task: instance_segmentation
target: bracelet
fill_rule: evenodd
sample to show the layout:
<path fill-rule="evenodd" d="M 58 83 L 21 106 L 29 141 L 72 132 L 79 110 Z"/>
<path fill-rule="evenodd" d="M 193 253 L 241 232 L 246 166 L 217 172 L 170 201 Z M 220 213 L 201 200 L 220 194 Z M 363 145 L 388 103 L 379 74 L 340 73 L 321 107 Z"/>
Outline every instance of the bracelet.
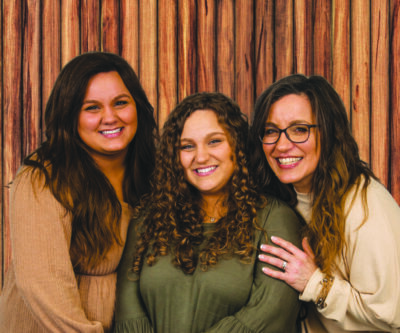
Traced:
<path fill-rule="evenodd" d="M 326 275 L 320 282 L 322 284 L 322 288 L 316 300 L 315 299 L 315 304 L 318 309 L 324 309 L 327 305 L 325 302 L 325 301 L 334 281 L 334 277 Z"/>

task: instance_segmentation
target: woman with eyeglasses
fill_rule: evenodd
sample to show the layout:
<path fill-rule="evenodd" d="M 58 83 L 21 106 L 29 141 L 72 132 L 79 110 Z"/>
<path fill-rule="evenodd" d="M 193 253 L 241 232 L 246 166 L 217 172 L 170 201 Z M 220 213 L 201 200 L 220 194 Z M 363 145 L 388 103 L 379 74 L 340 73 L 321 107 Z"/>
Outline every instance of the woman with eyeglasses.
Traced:
<path fill-rule="evenodd" d="M 252 156 L 252 167 L 262 191 L 273 193 L 291 204 L 308 224 L 303 233 L 302 249 L 279 237 L 271 237 L 274 244 L 262 245 L 263 254 L 259 255 L 260 260 L 273 266 L 262 268 L 266 275 L 284 281 L 300 293 L 300 299 L 305 302 L 306 317 L 302 324 L 302 332 L 357 332 L 380 331 L 399 332 L 400 325 L 400 208 L 390 194 L 374 175 L 365 162 L 360 159 L 357 145 L 352 135 L 344 106 L 338 94 L 324 78 L 317 76 L 292 75 L 277 81 L 261 94 L 256 103 L 251 130 Z"/>

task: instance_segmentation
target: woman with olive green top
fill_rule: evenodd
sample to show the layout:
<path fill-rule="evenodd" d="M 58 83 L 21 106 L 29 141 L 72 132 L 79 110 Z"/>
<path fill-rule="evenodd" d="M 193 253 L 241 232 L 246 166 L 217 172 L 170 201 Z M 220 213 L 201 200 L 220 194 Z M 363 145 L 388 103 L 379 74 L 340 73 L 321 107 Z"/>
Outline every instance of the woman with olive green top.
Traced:
<path fill-rule="evenodd" d="M 287 238 L 300 246 L 299 230 L 300 224 L 296 214 L 285 204 L 272 197 L 263 198 L 253 190 L 253 184 L 247 172 L 245 146 L 247 131 L 247 123 L 236 104 L 221 94 L 202 93 L 188 97 L 172 112 L 164 127 L 157 158 L 152 194 L 146 203 L 146 211 L 141 218 L 131 223 L 123 256 L 118 273 L 115 325 L 117 332 L 294 332 L 299 308 L 298 293 L 281 281 L 266 277 L 261 270 L 266 265 L 256 260 L 257 249 L 265 240 L 265 233 L 269 237 L 274 235 Z"/>

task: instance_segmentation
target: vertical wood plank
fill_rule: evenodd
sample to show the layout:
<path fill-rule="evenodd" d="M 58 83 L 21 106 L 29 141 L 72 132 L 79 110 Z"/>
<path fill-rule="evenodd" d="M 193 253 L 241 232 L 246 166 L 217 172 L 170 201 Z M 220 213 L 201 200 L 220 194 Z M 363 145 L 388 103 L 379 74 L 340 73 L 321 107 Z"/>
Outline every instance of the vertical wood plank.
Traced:
<path fill-rule="evenodd" d="M 241 0 L 236 1 L 235 36 L 236 43 L 235 56 L 235 61 L 236 89 L 235 93 L 236 99 L 243 113 L 250 115 L 253 108 L 255 91 L 254 90 L 254 70 L 255 66 L 254 59 L 254 29 L 253 25 L 254 19 L 253 5 L 253 0 Z"/>
<path fill-rule="evenodd" d="M 276 76 L 274 81 L 293 73 L 293 0 L 276 0 L 275 17 L 275 51 L 274 49 L 275 56 Z"/>
<path fill-rule="evenodd" d="M 24 35 L 23 62 L 23 124 L 22 157 L 26 156 L 38 147 L 41 140 L 41 128 L 40 124 L 41 120 L 40 93 L 40 61 L 41 57 L 40 50 L 40 0 L 28 0 L 25 2 L 23 23 Z"/>
<path fill-rule="evenodd" d="M 61 25 L 60 10 L 61 10 L 59 1 L 47 0 L 43 0 L 42 15 L 42 98 L 42 114 L 44 114 L 46 103 L 50 95 L 52 88 L 59 73 L 61 65 L 61 44 L 60 35 Z M 44 117 L 42 117 L 42 127 L 44 130 Z"/>
<path fill-rule="evenodd" d="M 216 61 L 217 63 L 216 67 L 217 73 L 217 85 L 216 90 L 223 93 L 229 97 L 234 98 L 235 90 L 234 59 L 234 0 L 217 0 L 217 57 Z"/>
<path fill-rule="evenodd" d="M 379 1 L 371 1 L 371 39 L 371 134 L 371 168 L 385 186 L 388 186 L 389 172 L 389 153 L 390 149 L 389 138 L 389 112 L 390 108 L 389 101 L 389 22 L 390 13 L 389 10 L 389 0 L 383 0 Z"/>
<path fill-rule="evenodd" d="M 255 88 L 256 96 L 259 96 L 268 86 L 274 82 L 274 2 L 267 0 L 256 0 L 255 3 L 255 60 Z"/>
<path fill-rule="evenodd" d="M 81 52 L 85 53 L 89 51 L 100 51 L 100 4 L 98 0 L 81 0 Z"/>
<path fill-rule="evenodd" d="M 390 75 L 391 97 L 390 95 L 391 103 L 391 118 L 390 116 L 391 132 L 391 171 L 390 175 L 391 193 L 399 204 L 400 206 L 400 167 L 399 169 L 400 161 L 400 0 L 394 0 L 392 3 L 391 26 L 390 25 L 391 37 L 390 62 Z"/>
<path fill-rule="evenodd" d="M 107 52 L 119 54 L 119 0 L 102 0 L 101 13 L 101 50 Z"/>
<path fill-rule="evenodd" d="M 330 34 L 331 18 L 331 0 L 319 0 L 314 2 L 314 46 L 313 55 L 314 61 L 314 74 L 322 75 L 329 81 L 331 81 L 330 63 L 331 57 L 331 38 Z M 365 6 L 365 0 L 362 0 L 364 4 Z"/>
<path fill-rule="evenodd" d="M 5 162 L 5 156 L 3 156 L 3 142 L 2 135 L 0 135 L 0 150 L 1 148 L 0 157 L 0 270 L 0 293 L 3 284 L 4 268 L 3 256 L 5 247 L 4 245 L 5 241 L 4 232 L 5 219 L 4 218 L 4 210 L 5 210 L 3 206 L 4 202 L 3 193 L 5 191 L 3 181 L 3 166 Z M 3 56 L 0 62 L 0 116 L 0 129 L 3 129 L 3 125 L 4 121 L 3 116 L 3 63 Z M 0 23 L 0 55 L 3 55 L 3 27 Z M 1 19 L 3 16 L 3 8 L 4 7 L 0 6 L 1 14 Z"/>
<path fill-rule="evenodd" d="M 7 270 L 11 257 L 11 249 L 9 225 L 9 196 L 8 185 L 13 178 L 21 162 L 22 154 L 21 147 L 22 129 L 21 131 L 22 111 L 21 79 L 22 77 L 22 51 L 21 47 L 22 35 L 22 1 L 19 0 L 3 2 L 3 27 L 4 31 L 3 48 L 3 126 L 2 130 L 3 136 L 3 148 L 2 152 L 4 161 L 3 168 L 3 183 L 2 185 L 4 208 L 3 212 L 4 216 L 4 254 L 3 271 Z"/>
<path fill-rule="evenodd" d="M 216 72 L 215 41 L 216 35 L 215 37 L 216 25 L 215 27 L 216 11 L 215 0 L 197 0 L 197 26 L 198 34 L 197 55 L 198 53 L 197 62 L 197 79 L 198 91 L 215 91 L 216 87 Z"/>
<path fill-rule="evenodd" d="M 169 113 L 177 105 L 177 19 L 177 0 L 159 0 L 158 29 L 159 40 L 158 47 L 159 78 L 158 83 L 158 114 L 159 126 L 161 129 Z"/>
<path fill-rule="evenodd" d="M 312 74 L 313 70 L 312 66 L 313 54 L 313 41 L 312 18 L 312 3 L 308 0 L 299 0 L 294 3 L 295 22 L 294 45 L 294 72 L 306 75 L 308 76 Z"/>
<path fill-rule="evenodd" d="M 158 91 L 157 63 L 157 0 L 147 0 L 145 4 L 140 3 L 139 8 L 140 17 L 139 22 L 139 58 L 140 80 L 151 104 L 154 106 L 156 117 L 158 113 L 157 100 Z"/>
<path fill-rule="evenodd" d="M 370 134 L 369 130 L 370 122 L 370 64 L 370 15 L 369 6 L 365 6 L 365 0 L 353 0 L 351 6 L 351 59 L 352 63 L 351 67 L 352 85 L 352 127 L 355 138 L 358 144 L 361 158 L 368 163 L 370 162 Z"/>
<path fill-rule="evenodd" d="M 350 73 L 351 73 L 350 68 L 350 0 L 335 0 L 333 10 L 333 28 L 332 37 L 333 41 L 332 60 L 332 84 L 342 99 L 349 119 L 350 119 L 351 102 Z"/>
<path fill-rule="evenodd" d="M 139 47 L 139 17 L 138 0 L 121 0 L 120 18 L 121 24 L 121 55 L 132 67 L 135 71 L 139 77 L 139 67 L 138 63 Z"/>
<path fill-rule="evenodd" d="M 73 58 L 80 54 L 80 23 L 79 21 L 80 13 L 79 1 L 61 0 L 61 44 L 61 55 L 62 67 Z"/>
<path fill-rule="evenodd" d="M 196 34 L 196 7 L 194 1 L 185 1 L 179 0 L 178 3 L 178 101 L 181 101 L 185 97 L 195 92 L 196 90 L 196 79 L 194 73 L 196 73 L 196 49 L 197 45 Z"/>

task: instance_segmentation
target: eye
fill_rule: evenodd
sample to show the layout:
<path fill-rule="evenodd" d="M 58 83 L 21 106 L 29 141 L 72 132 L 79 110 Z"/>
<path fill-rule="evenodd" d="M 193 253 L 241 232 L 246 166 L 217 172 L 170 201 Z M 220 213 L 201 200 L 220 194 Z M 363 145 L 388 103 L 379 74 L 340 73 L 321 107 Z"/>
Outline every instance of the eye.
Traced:
<path fill-rule="evenodd" d="M 216 145 L 222 142 L 222 139 L 220 139 L 214 138 L 215 139 L 211 139 L 209 142 L 209 145 Z"/>
<path fill-rule="evenodd" d="M 190 151 L 194 149 L 194 145 L 192 144 L 185 144 L 181 145 L 180 149 L 183 151 Z"/>
<path fill-rule="evenodd" d="M 270 128 L 265 128 L 264 135 L 265 136 L 275 136 L 275 135 L 279 134 L 279 130 L 277 128 L 269 127 Z"/>
<path fill-rule="evenodd" d="M 98 105 L 90 105 L 88 106 L 87 106 L 83 109 L 86 111 L 94 111 L 99 109 Z"/>
<path fill-rule="evenodd" d="M 307 133 L 308 131 L 308 127 L 303 125 L 295 125 L 291 127 L 291 131 L 297 133 L 301 134 L 303 133 Z"/>
<path fill-rule="evenodd" d="M 128 104 L 128 101 L 124 100 L 120 100 L 116 101 L 115 105 L 118 106 L 122 106 Z"/>

